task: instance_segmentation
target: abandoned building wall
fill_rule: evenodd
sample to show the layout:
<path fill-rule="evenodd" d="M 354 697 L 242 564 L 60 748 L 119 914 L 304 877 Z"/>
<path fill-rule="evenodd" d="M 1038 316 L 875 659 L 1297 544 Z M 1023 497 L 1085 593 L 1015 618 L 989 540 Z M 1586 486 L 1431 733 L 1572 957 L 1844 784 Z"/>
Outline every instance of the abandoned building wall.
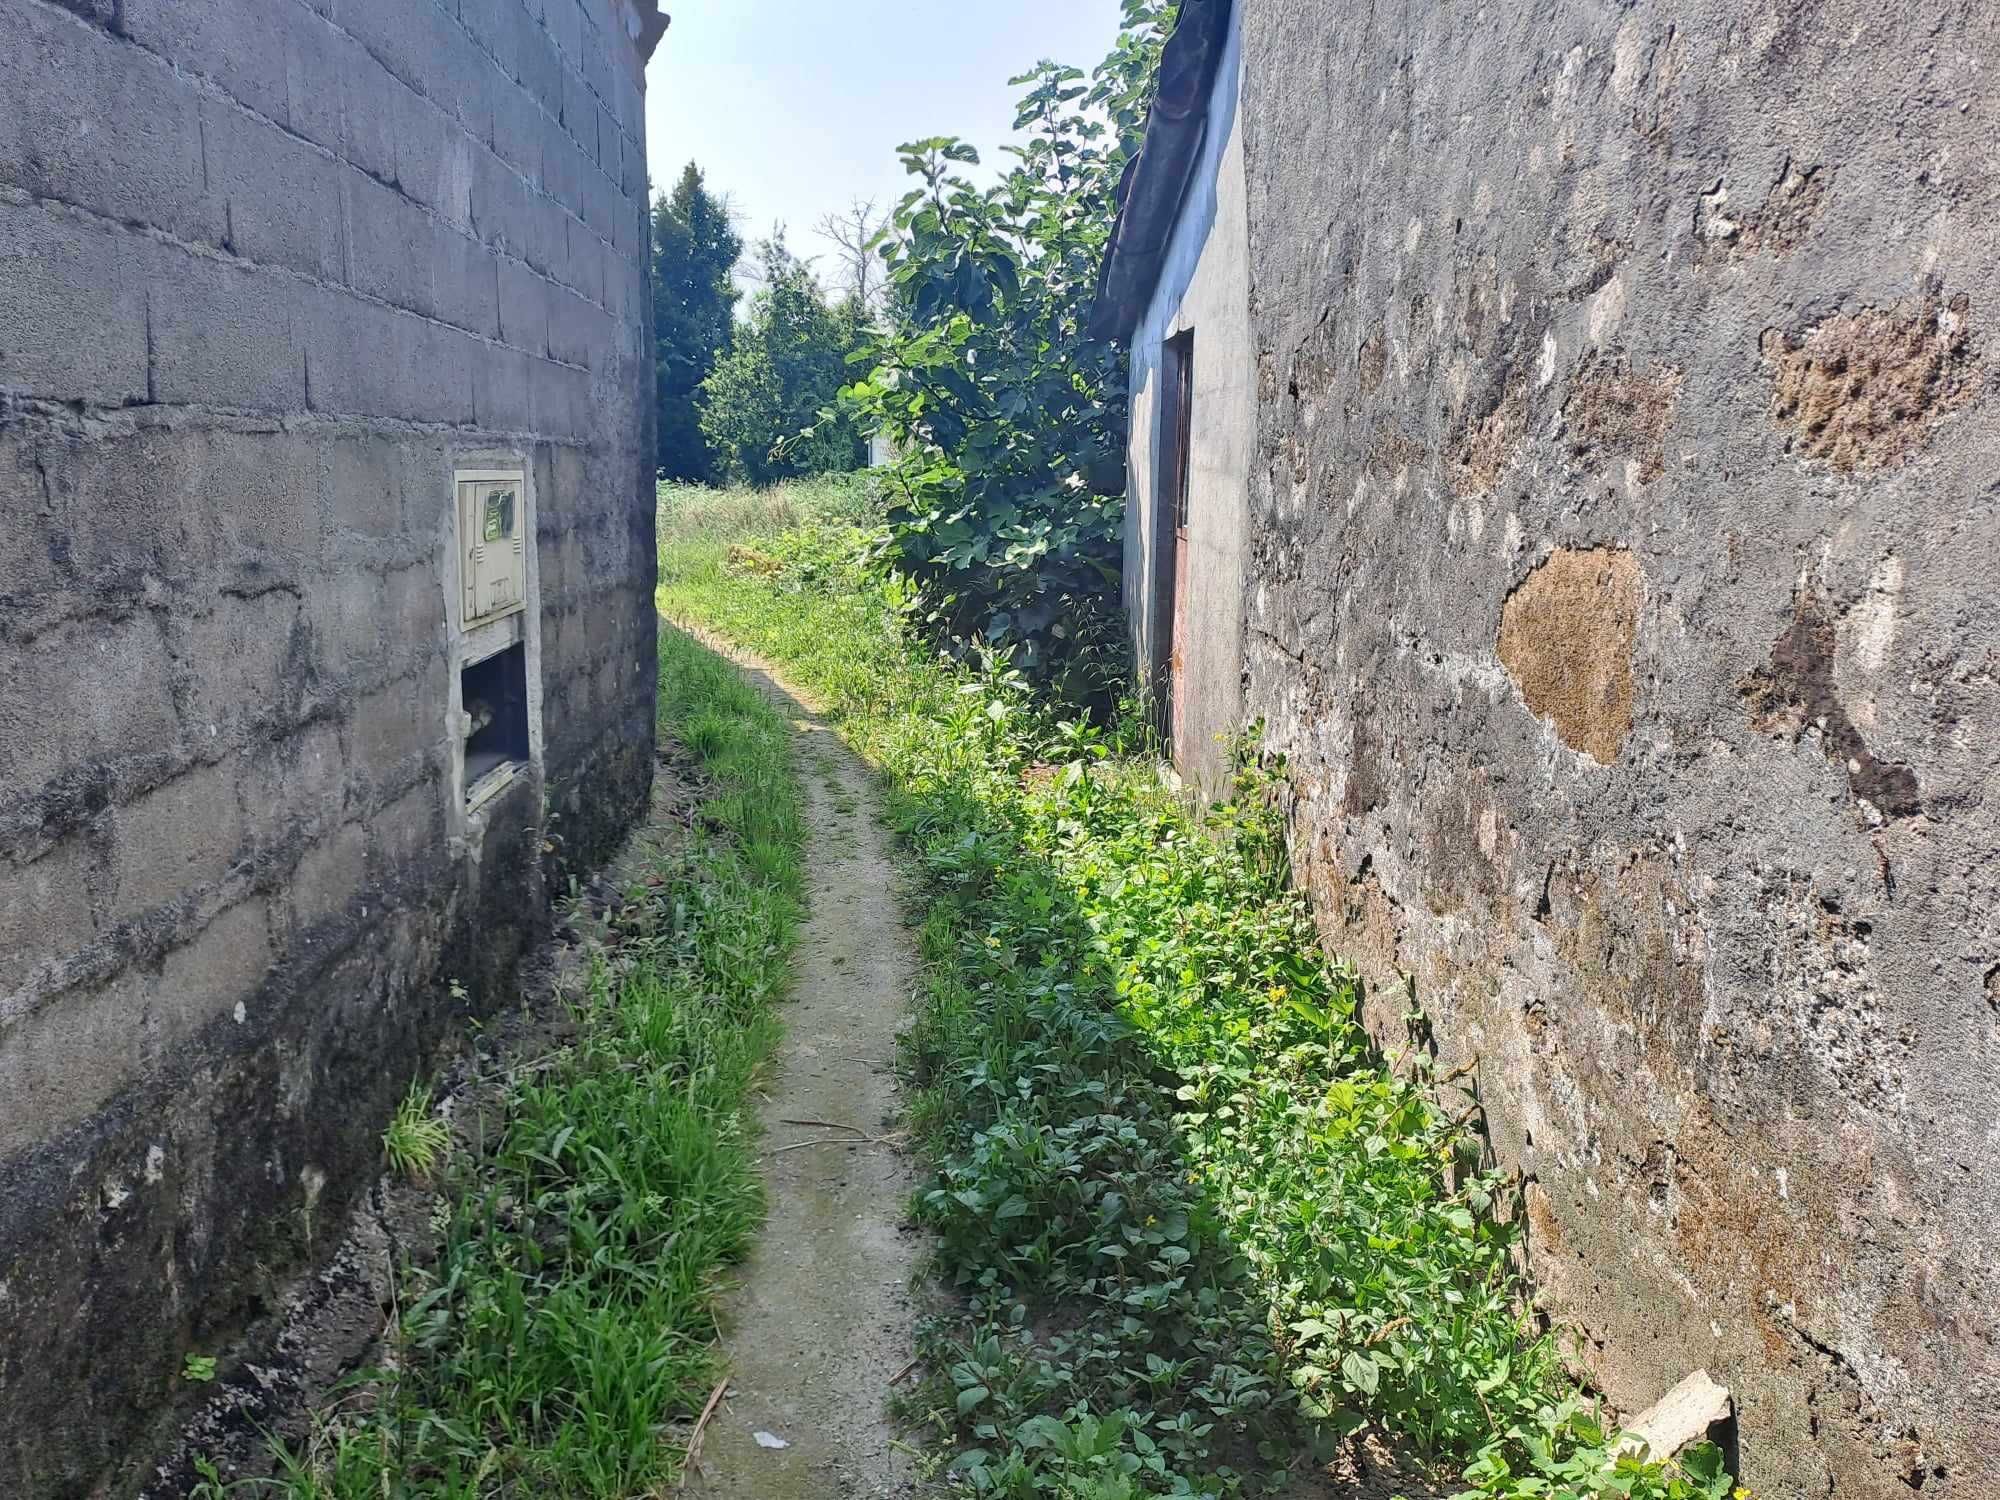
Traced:
<path fill-rule="evenodd" d="M 0 0 L 0 623 L 0 1494 L 83 1495 L 142 1450 L 188 1350 L 212 1351 L 256 1313 L 275 1276 L 306 1262 L 377 1166 L 382 1122 L 458 1015 L 505 1003 L 516 957 L 548 924 L 547 862 L 589 863 L 644 807 L 651 779 L 655 630 L 642 53 L 661 25 L 649 0 Z M 455 790 L 459 698 L 455 465 L 518 463 L 526 482 L 539 606 L 520 624 L 540 662 L 541 758 L 474 813 Z"/>
<path fill-rule="evenodd" d="M 2000 278 L 2000 10 L 1966 2 L 1906 8 L 1856 0 L 1470 6 L 1425 0 L 1346 8 L 1302 0 L 1245 0 L 1245 142 L 1259 395 L 1247 622 L 1247 707 L 1291 761 L 1293 846 L 1331 947 L 1380 979 L 1410 973 L 1448 1066 L 1471 1056 L 1499 1158 L 1527 1173 L 1534 1273 L 1604 1390 L 1629 1412 L 1699 1365 L 1736 1388 L 1747 1476 L 1759 1495 L 1987 1496 L 1999 1489 L 2000 1176 L 1992 1169 L 2000 1095 L 2000 411 L 1995 389 Z M 1370 1019 L 1386 1038 L 1403 1001 L 1387 987 Z"/>
<path fill-rule="evenodd" d="M 1233 20 L 1211 84 L 1205 133 L 1155 288 L 1129 340 L 1131 394 L 1125 534 L 1125 601 L 1138 661 L 1153 661 L 1155 622 L 1172 619 L 1173 566 L 1156 553 L 1166 498 L 1161 471 L 1163 353 L 1167 340 L 1185 335 L 1192 338 L 1185 602 L 1170 650 L 1178 659 L 1175 763 L 1184 775 L 1213 793 L 1227 781 L 1230 739 L 1242 727 L 1242 603 L 1255 368 L 1248 318 L 1247 230 L 1238 102 L 1241 65 L 1240 34 Z"/>

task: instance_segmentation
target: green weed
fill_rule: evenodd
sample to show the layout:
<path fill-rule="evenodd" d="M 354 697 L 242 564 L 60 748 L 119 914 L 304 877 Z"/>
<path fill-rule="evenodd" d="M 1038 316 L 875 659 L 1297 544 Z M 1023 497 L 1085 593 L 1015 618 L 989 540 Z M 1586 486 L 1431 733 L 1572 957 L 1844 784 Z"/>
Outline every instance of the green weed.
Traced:
<path fill-rule="evenodd" d="M 903 1059 L 917 1091 L 911 1119 L 934 1168 L 916 1210 L 938 1235 L 938 1268 L 963 1291 L 965 1310 L 930 1327 L 924 1345 L 932 1380 L 906 1408 L 951 1440 L 958 1483 L 983 1497 L 1261 1494 L 1365 1425 L 1383 1429 L 1478 1496 L 1721 1500 L 1730 1485 L 1713 1448 L 1663 1465 L 1620 1456 L 1599 1412 L 1578 1393 L 1515 1268 L 1512 1185 L 1486 1166 L 1463 1101 L 1414 1049 L 1392 1066 L 1359 1025 L 1360 980 L 1322 957 L 1308 910 L 1290 888 L 1272 790 L 1280 770 L 1246 758 L 1230 805 L 1196 812 L 1161 786 L 1147 758 L 1123 753 L 1144 731 L 1059 721 L 1003 656 L 970 670 L 929 655 L 907 633 L 908 586 L 875 570 L 867 531 L 821 525 L 754 542 L 756 567 L 703 540 L 668 547 L 660 569 L 665 612 L 741 640 L 826 702 L 845 734 L 886 772 L 893 817 L 920 862 L 926 990 Z"/>
<path fill-rule="evenodd" d="M 428 1179 L 452 1144 L 448 1127 L 433 1114 L 431 1090 L 419 1082 L 413 1082 L 383 1134 L 384 1157 L 390 1169 L 400 1176 Z"/>
<path fill-rule="evenodd" d="M 680 1459 L 670 1428 L 696 1413 L 716 1374 L 714 1305 L 720 1271 L 745 1253 L 763 1212 L 744 1100 L 773 1043 L 799 915 L 802 825 L 786 724 L 732 669 L 685 637 L 669 632 L 661 646 L 661 723 L 698 754 L 715 792 L 690 846 L 659 864 L 630 939 L 592 970 L 576 1006 L 578 1033 L 572 1046 L 523 1070 L 509 1089 L 499 1138 L 479 1156 L 432 1135 L 428 1096 L 414 1091 L 384 1141 L 393 1161 L 438 1173 L 444 1239 L 434 1264 L 408 1273 L 399 1308 L 396 1369 L 364 1371 L 318 1421 L 307 1444 L 281 1455 L 282 1477 L 263 1486 L 296 1500 L 455 1500 L 498 1494 L 613 1500 L 671 1482 Z"/>

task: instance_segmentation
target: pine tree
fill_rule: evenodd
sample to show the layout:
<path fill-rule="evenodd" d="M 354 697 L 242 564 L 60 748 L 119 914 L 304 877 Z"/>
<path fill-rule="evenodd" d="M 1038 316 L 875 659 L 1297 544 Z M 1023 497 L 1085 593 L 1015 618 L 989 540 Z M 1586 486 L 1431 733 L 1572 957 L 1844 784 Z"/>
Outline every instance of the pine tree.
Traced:
<path fill-rule="evenodd" d="M 671 195 L 657 195 L 653 209 L 654 309 L 658 419 L 658 466 L 663 478 L 703 482 L 715 477 L 715 464 L 701 430 L 695 403 L 699 387 L 732 341 L 734 308 L 739 295 L 731 275 L 744 246 L 731 224 L 726 201 L 707 191 L 701 170 L 690 161 Z"/>

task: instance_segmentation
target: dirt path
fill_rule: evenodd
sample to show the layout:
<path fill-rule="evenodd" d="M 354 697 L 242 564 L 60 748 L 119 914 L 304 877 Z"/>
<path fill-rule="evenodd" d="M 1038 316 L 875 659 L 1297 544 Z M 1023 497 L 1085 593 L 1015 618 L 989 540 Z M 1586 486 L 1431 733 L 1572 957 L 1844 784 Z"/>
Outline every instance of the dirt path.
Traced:
<path fill-rule="evenodd" d="M 917 1472 L 884 1413 L 891 1382 L 911 1360 L 917 1311 L 909 1283 L 921 1244 L 904 1220 L 915 1173 L 895 1145 L 879 1139 L 899 1129 L 900 1103 L 892 1072 L 893 1047 L 917 979 L 914 952 L 894 895 L 895 873 L 869 772 L 829 729 L 762 670 L 746 666 L 746 674 L 795 719 L 799 773 L 808 817 L 809 919 L 802 933 L 795 998 L 785 1011 L 786 1034 L 761 1102 L 770 1219 L 725 1311 L 725 1345 L 732 1372 L 730 1394 L 710 1422 L 687 1493 L 713 1500 L 875 1500 L 917 1493 Z"/>

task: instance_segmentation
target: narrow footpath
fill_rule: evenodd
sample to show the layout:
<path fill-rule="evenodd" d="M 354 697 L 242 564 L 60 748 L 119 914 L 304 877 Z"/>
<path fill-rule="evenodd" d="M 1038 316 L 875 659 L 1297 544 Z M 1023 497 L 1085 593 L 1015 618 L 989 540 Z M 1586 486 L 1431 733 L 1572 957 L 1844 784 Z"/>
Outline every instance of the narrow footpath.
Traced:
<path fill-rule="evenodd" d="M 894 1045 L 918 977 L 914 947 L 895 898 L 895 871 L 871 775 L 837 735 L 764 670 L 745 664 L 745 674 L 793 718 L 808 827 L 809 916 L 800 938 L 796 995 L 783 1012 L 786 1034 L 760 1100 L 769 1218 L 725 1310 L 725 1350 L 731 1372 L 728 1394 L 710 1419 L 685 1492 L 712 1500 L 875 1500 L 917 1493 L 917 1469 L 885 1413 L 893 1383 L 912 1361 L 917 1308 L 910 1281 L 922 1244 L 905 1217 L 916 1176 L 901 1147 L 900 1100 L 893 1073 Z"/>

